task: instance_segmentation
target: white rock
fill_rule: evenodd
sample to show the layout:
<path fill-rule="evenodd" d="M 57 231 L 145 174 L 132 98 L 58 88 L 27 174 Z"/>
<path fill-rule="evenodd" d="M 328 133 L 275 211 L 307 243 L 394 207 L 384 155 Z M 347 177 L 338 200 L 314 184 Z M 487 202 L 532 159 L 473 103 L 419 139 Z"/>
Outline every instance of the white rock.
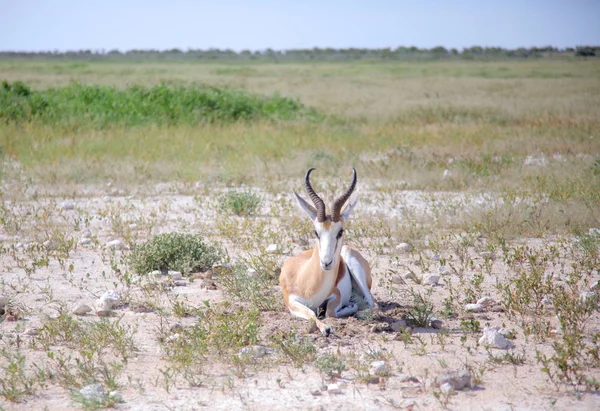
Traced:
<path fill-rule="evenodd" d="M 14 247 L 17 249 L 20 249 L 25 248 L 25 244 L 21 242 L 17 242 Z"/>
<path fill-rule="evenodd" d="M 92 234 L 90 229 L 84 229 L 81 234 L 83 238 L 84 237 L 92 237 Z"/>
<path fill-rule="evenodd" d="M 55 249 L 56 245 L 53 240 L 48 240 L 42 243 L 43 247 L 49 250 L 51 250 Z"/>
<path fill-rule="evenodd" d="M 465 310 L 468 312 L 480 312 L 484 309 L 483 305 L 479 304 L 468 304 L 465 306 Z"/>
<path fill-rule="evenodd" d="M 250 356 L 254 358 L 262 358 L 274 352 L 272 348 L 259 345 L 244 347 L 240 350 L 240 356 Z"/>
<path fill-rule="evenodd" d="M 479 340 L 480 344 L 494 348 L 504 349 L 508 348 L 511 344 L 503 335 L 499 333 L 499 327 L 485 327 L 482 336 Z"/>
<path fill-rule="evenodd" d="M 105 398 L 106 395 L 103 388 L 101 384 L 90 384 L 81 389 L 79 392 L 85 399 L 91 402 L 102 402 Z"/>
<path fill-rule="evenodd" d="M 441 258 L 440 254 L 436 253 L 435 253 L 431 256 L 431 260 L 436 261 L 440 261 L 441 259 Z"/>
<path fill-rule="evenodd" d="M 411 251 L 412 250 L 412 246 L 408 243 L 404 242 L 400 242 L 396 247 L 396 249 L 400 252 L 406 253 Z"/>
<path fill-rule="evenodd" d="M 249 277 L 253 278 L 257 278 L 259 276 L 258 272 L 254 269 L 253 268 L 249 268 L 246 273 Z"/>
<path fill-rule="evenodd" d="M 181 280 L 183 277 L 182 273 L 177 271 L 173 271 L 169 270 L 168 273 L 172 280 L 177 281 L 177 280 Z"/>
<path fill-rule="evenodd" d="M 119 250 L 122 246 L 122 241 L 120 240 L 113 240 L 106 243 L 106 247 L 110 249 Z"/>
<path fill-rule="evenodd" d="M 466 370 L 456 371 L 448 370 L 444 370 L 437 376 L 436 380 L 436 384 L 440 387 L 445 384 L 449 384 L 454 390 L 459 391 L 465 388 L 472 388 L 472 377 L 470 373 Z"/>
<path fill-rule="evenodd" d="M 588 232 L 589 235 L 594 236 L 600 236 L 600 228 L 590 228 Z"/>
<path fill-rule="evenodd" d="M 418 383 L 419 381 L 417 378 L 408 374 L 400 374 L 397 378 L 398 381 L 402 383 L 403 382 L 413 382 Z"/>
<path fill-rule="evenodd" d="M 92 311 L 92 308 L 85 304 L 78 304 L 76 305 L 75 305 L 72 311 L 73 314 L 78 315 L 84 315 Z"/>
<path fill-rule="evenodd" d="M 554 335 L 563 335 L 563 334 L 562 330 L 558 329 L 554 329 L 550 330 L 550 333 Z"/>
<path fill-rule="evenodd" d="M 108 290 L 100 297 L 99 302 L 102 302 L 103 306 L 103 307 L 107 307 L 109 308 L 104 308 L 110 310 L 119 304 L 121 300 L 121 297 L 119 292 L 115 290 Z"/>
<path fill-rule="evenodd" d="M 525 158 L 523 165 L 528 166 L 545 166 L 547 161 L 545 157 L 541 156 L 542 157 L 537 157 L 530 155 Z"/>
<path fill-rule="evenodd" d="M 136 230 L 138 228 L 138 224 L 134 223 L 130 223 L 132 224 L 128 224 L 130 225 L 128 226 L 130 230 Z"/>
<path fill-rule="evenodd" d="M 59 204 L 59 208 L 63 210 L 71 210 L 75 209 L 75 204 L 71 201 L 64 201 Z"/>
<path fill-rule="evenodd" d="M 108 396 L 109 398 L 119 403 L 123 403 L 124 401 L 122 394 L 118 391 L 111 391 Z"/>
<path fill-rule="evenodd" d="M 440 275 L 444 275 L 448 273 L 448 270 L 446 265 L 440 265 L 438 268 L 438 272 Z"/>
<path fill-rule="evenodd" d="M 495 299 L 494 299 L 490 297 L 481 297 L 477 302 L 477 304 L 479 304 L 483 306 L 483 307 L 487 307 L 495 305 L 496 303 Z"/>
<path fill-rule="evenodd" d="M 443 173 L 443 176 L 441 176 L 445 179 L 451 177 L 452 174 L 450 170 L 449 169 L 445 169 Z"/>
<path fill-rule="evenodd" d="M 508 339 L 512 339 L 515 338 L 515 333 L 509 329 L 507 328 L 500 328 L 498 331 L 498 333 Z"/>
<path fill-rule="evenodd" d="M 79 244 L 84 245 L 90 244 L 93 241 L 88 237 L 83 237 L 79 240 Z"/>
<path fill-rule="evenodd" d="M 391 373 L 391 368 L 387 363 L 386 361 L 380 360 L 379 361 L 375 361 L 371 362 L 371 372 L 373 375 L 382 377 L 389 376 Z"/>
<path fill-rule="evenodd" d="M 427 273 L 423 275 L 423 279 L 422 280 L 423 284 L 434 285 L 438 284 L 440 277 L 438 274 Z"/>
<path fill-rule="evenodd" d="M 279 248 L 277 244 L 271 244 L 266 248 L 266 252 L 269 254 L 274 254 L 278 252 L 279 250 Z"/>
<path fill-rule="evenodd" d="M 334 383 L 332 384 L 328 384 L 327 387 L 327 391 L 331 394 L 341 394 L 342 392 L 338 384 Z"/>
<path fill-rule="evenodd" d="M 35 336 L 39 334 L 39 329 L 36 327 L 29 327 L 24 330 L 24 334 L 30 336 Z"/>
<path fill-rule="evenodd" d="M 8 305 L 8 298 L 3 296 L 0 296 L 0 307 L 4 307 L 4 306 Z"/>
<path fill-rule="evenodd" d="M 455 391 L 451 383 L 446 382 L 446 383 L 440 385 L 440 391 L 444 394 L 451 394 Z"/>

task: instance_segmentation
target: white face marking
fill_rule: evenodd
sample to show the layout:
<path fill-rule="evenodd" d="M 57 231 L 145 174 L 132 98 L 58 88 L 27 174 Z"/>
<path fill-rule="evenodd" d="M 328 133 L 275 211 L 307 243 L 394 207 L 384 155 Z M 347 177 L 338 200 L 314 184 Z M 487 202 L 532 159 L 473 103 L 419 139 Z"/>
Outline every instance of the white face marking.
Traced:
<path fill-rule="evenodd" d="M 329 271 L 334 269 L 339 258 L 342 246 L 343 235 L 343 226 L 341 221 L 337 222 L 326 221 L 325 223 L 315 222 L 314 221 L 314 226 L 317 237 L 321 269 L 325 271 Z"/>

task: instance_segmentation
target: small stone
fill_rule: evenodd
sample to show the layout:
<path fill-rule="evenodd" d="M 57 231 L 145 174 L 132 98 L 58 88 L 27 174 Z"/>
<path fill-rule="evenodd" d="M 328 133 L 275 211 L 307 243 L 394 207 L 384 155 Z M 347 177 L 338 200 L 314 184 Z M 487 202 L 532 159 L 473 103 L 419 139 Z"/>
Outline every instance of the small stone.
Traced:
<path fill-rule="evenodd" d="M 99 301 L 102 301 L 104 305 L 107 309 L 111 309 L 120 304 L 121 298 L 120 294 L 118 291 L 114 290 L 108 290 L 100 297 Z"/>
<path fill-rule="evenodd" d="M 73 314 L 78 315 L 84 315 L 92 311 L 92 308 L 85 304 L 78 304 L 76 305 L 75 305 L 72 311 Z"/>
<path fill-rule="evenodd" d="M 438 268 L 438 272 L 440 275 L 444 275 L 448 273 L 448 270 L 446 265 L 440 265 Z"/>
<path fill-rule="evenodd" d="M 455 391 L 453 387 L 450 383 L 447 382 L 441 385 L 440 386 L 440 391 L 444 394 L 449 395 L 447 394 L 451 394 Z"/>
<path fill-rule="evenodd" d="M 122 246 L 122 241 L 120 240 L 113 240 L 106 243 L 106 248 L 112 249 L 115 250 L 119 250 Z"/>
<path fill-rule="evenodd" d="M 494 260 L 496 257 L 495 253 L 491 251 L 485 251 L 480 253 L 480 255 L 485 259 L 487 259 Z"/>
<path fill-rule="evenodd" d="M 449 178 L 452 174 L 450 170 L 449 169 L 445 169 L 442 176 L 444 179 Z"/>
<path fill-rule="evenodd" d="M 279 248 L 277 244 L 271 244 L 266 248 L 266 252 L 269 254 L 276 254 L 279 250 Z"/>
<path fill-rule="evenodd" d="M 371 372 L 372 374 L 377 376 L 384 377 L 389 376 L 391 373 L 391 367 L 386 363 L 388 362 L 384 361 L 380 360 L 381 361 L 373 361 L 371 364 Z"/>
<path fill-rule="evenodd" d="M 480 312 L 484 309 L 483 305 L 479 304 L 468 304 L 465 306 L 465 310 L 468 312 Z"/>
<path fill-rule="evenodd" d="M 472 388 L 472 377 L 470 373 L 466 370 L 455 371 L 449 370 L 445 370 L 440 373 L 436 379 L 436 384 L 440 387 L 445 384 L 449 384 L 454 390 L 459 391 L 465 388 Z"/>
<path fill-rule="evenodd" d="M 436 253 L 435 253 L 431 256 L 431 260 L 436 261 L 440 261 L 441 259 L 441 258 L 440 254 Z"/>
<path fill-rule="evenodd" d="M 16 250 L 17 249 L 20 249 L 25 248 L 25 244 L 21 242 L 17 242 L 15 245 Z"/>
<path fill-rule="evenodd" d="M 588 234 L 591 236 L 600 236 L 600 228 L 591 228 L 588 230 Z"/>
<path fill-rule="evenodd" d="M 173 285 L 176 286 L 180 287 L 184 287 L 189 285 L 189 282 L 187 280 L 183 279 L 184 280 L 177 280 L 173 282 Z"/>
<path fill-rule="evenodd" d="M 3 296 L 0 296 L 0 308 L 4 307 L 4 306 L 8 305 L 8 298 Z"/>
<path fill-rule="evenodd" d="M 554 329 L 550 330 L 550 333 L 554 335 L 563 335 L 563 334 L 562 330 L 558 329 Z"/>
<path fill-rule="evenodd" d="M 111 310 L 97 309 L 96 311 L 96 315 L 99 317 L 109 317 L 112 315 L 112 311 Z"/>
<path fill-rule="evenodd" d="M 376 333 L 376 332 L 380 332 L 389 331 L 390 329 L 390 325 L 387 323 L 376 323 L 378 324 L 374 324 L 371 328 L 371 332 Z"/>
<path fill-rule="evenodd" d="M 504 349 L 508 348 L 511 344 L 503 335 L 499 333 L 499 327 L 485 327 L 482 336 L 479 340 L 479 344 L 480 344 L 494 348 Z"/>
<path fill-rule="evenodd" d="M 74 210 L 75 208 L 75 204 L 71 201 L 64 201 L 59 204 L 59 208 L 63 210 Z"/>
<path fill-rule="evenodd" d="M 258 358 L 262 358 L 273 353 L 275 351 L 271 348 L 260 345 L 254 345 L 256 346 L 243 347 L 240 351 L 239 356 L 250 356 L 256 359 Z"/>
<path fill-rule="evenodd" d="M 408 243 L 404 242 L 397 244 L 396 248 L 399 252 L 406 253 L 410 252 L 412 250 L 412 246 Z"/>
<path fill-rule="evenodd" d="M 407 327 L 407 322 L 404 320 L 397 320 L 390 325 L 390 328 L 395 332 L 403 332 Z"/>
<path fill-rule="evenodd" d="M 433 274 L 429 273 L 423 275 L 423 279 L 422 280 L 423 284 L 433 285 L 437 285 L 439 281 L 440 277 L 438 274 Z"/>
<path fill-rule="evenodd" d="M 498 333 L 508 339 L 512 339 L 516 338 L 516 337 L 515 333 L 511 330 L 506 328 L 500 328 L 498 331 Z"/>
<path fill-rule="evenodd" d="M 430 320 L 430 327 L 434 329 L 442 329 L 443 327 L 443 321 L 438 319 L 434 319 L 436 318 Z"/>
<path fill-rule="evenodd" d="M 484 307 L 492 306 L 496 304 L 496 300 L 490 297 L 483 297 L 478 300 L 477 303 L 478 304 L 482 305 Z"/>
<path fill-rule="evenodd" d="M 49 250 L 51 250 L 55 249 L 56 245 L 55 245 L 54 241 L 50 240 L 48 240 L 42 243 L 43 247 Z"/>
<path fill-rule="evenodd" d="M 179 333 L 175 333 L 167 337 L 165 340 L 168 343 L 174 342 L 180 339 L 181 337 Z"/>
<path fill-rule="evenodd" d="M 88 237 L 83 237 L 79 240 L 79 244 L 84 245 L 90 244 L 93 241 Z"/>
<path fill-rule="evenodd" d="M 168 273 L 172 280 L 177 281 L 177 280 L 181 280 L 183 277 L 182 273 L 177 271 L 173 271 L 169 270 Z"/>
<path fill-rule="evenodd" d="M 314 390 L 312 390 L 310 391 L 311 395 L 316 396 L 321 396 L 322 394 L 322 392 L 318 389 Z"/>
<path fill-rule="evenodd" d="M 90 229 L 84 229 L 81 234 L 83 238 L 84 237 L 92 237 L 92 234 Z"/>
<path fill-rule="evenodd" d="M 29 327 L 31 328 L 27 328 L 24 330 L 24 334 L 30 336 L 35 336 L 39 334 L 39 329 L 36 327 Z"/>
<path fill-rule="evenodd" d="M 87 401 L 94 402 L 102 402 L 106 395 L 103 388 L 101 384 L 90 384 L 81 389 L 79 392 Z"/>
<path fill-rule="evenodd" d="M 248 276 L 252 278 L 257 278 L 259 275 L 257 271 L 258 270 L 252 269 L 254 268 L 249 268 L 246 273 L 247 273 Z"/>
<path fill-rule="evenodd" d="M 417 378 L 408 374 L 400 374 L 397 379 L 398 379 L 398 381 L 402 383 L 405 382 L 413 382 L 418 383 L 419 381 Z"/>
<path fill-rule="evenodd" d="M 109 398 L 118 403 L 123 403 L 124 401 L 122 394 L 118 391 L 111 391 L 108 396 Z"/>
<path fill-rule="evenodd" d="M 331 394 L 341 394 L 342 392 L 338 384 L 333 383 L 335 384 L 329 384 L 327 387 L 327 392 Z"/>
<path fill-rule="evenodd" d="M 128 226 L 130 230 L 136 230 L 138 228 L 138 224 L 134 223 L 130 223 L 132 224 L 128 224 L 130 225 Z"/>

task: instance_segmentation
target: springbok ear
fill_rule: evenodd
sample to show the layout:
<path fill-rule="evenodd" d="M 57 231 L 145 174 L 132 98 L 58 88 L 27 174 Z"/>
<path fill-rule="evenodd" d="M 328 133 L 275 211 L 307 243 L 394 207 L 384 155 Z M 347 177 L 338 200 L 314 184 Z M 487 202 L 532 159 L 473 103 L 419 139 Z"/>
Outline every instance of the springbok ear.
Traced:
<path fill-rule="evenodd" d="M 352 202 L 350 202 L 344 211 L 341 215 L 341 217 L 344 223 L 347 223 L 349 219 L 351 213 L 358 202 L 358 196 L 355 196 L 355 197 Z"/>
<path fill-rule="evenodd" d="M 316 219 L 317 213 L 316 209 L 311 205 L 308 203 L 294 191 L 293 191 L 299 206 L 310 218 L 312 222 Z"/>

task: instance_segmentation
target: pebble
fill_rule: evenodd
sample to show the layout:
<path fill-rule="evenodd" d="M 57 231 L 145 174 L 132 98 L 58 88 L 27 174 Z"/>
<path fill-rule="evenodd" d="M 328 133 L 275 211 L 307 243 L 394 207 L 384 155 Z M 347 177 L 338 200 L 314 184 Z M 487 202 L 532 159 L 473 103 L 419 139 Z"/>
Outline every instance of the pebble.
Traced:
<path fill-rule="evenodd" d="M 138 224 L 134 223 L 130 223 L 132 224 L 128 224 L 130 225 L 128 226 L 130 230 L 136 230 L 138 228 Z"/>
<path fill-rule="evenodd" d="M 103 388 L 101 384 L 91 384 L 82 388 L 79 392 L 87 401 L 94 402 L 102 402 L 106 395 Z"/>
<path fill-rule="evenodd" d="M 468 312 L 480 312 L 484 309 L 483 305 L 479 304 L 468 304 L 465 306 L 465 310 Z"/>
<path fill-rule="evenodd" d="M 495 253 L 490 251 L 485 251 L 480 253 L 480 255 L 485 259 L 487 259 L 494 260 L 496 257 Z"/>
<path fill-rule="evenodd" d="M 169 270 L 168 273 L 172 280 L 177 281 L 177 280 L 181 280 L 183 277 L 182 273 L 177 271 L 173 271 Z"/>
<path fill-rule="evenodd" d="M 272 348 L 259 345 L 244 347 L 240 350 L 239 356 L 250 356 L 256 359 L 258 358 L 262 358 L 274 352 Z"/>
<path fill-rule="evenodd" d="M 440 261 L 441 259 L 441 258 L 440 254 L 436 253 L 431 256 L 431 260 L 436 261 Z"/>
<path fill-rule="evenodd" d="M 435 329 L 439 329 L 443 328 L 443 321 L 438 319 L 432 318 L 429 325 L 430 325 L 431 328 Z"/>
<path fill-rule="evenodd" d="M 266 252 L 269 254 L 276 254 L 279 250 L 279 248 L 277 244 L 271 244 L 266 248 Z"/>
<path fill-rule="evenodd" d="M 84 245 L 90 244 L 92 242 L 91 238 L 87 237 L 83 237 L 79 240 L 79 244 Z"/>
<path fill-rule="evenodd" d="M 75 305 L 72 311 L 73 314 L 78 315 L 84 315 L 92 311 L 92 308 L 89 306 L 85 304 L 79 304 Z"/>
<path fill-rule="evenodd" d="M 108 290 L 98 299 L 97 304 L 97 308 L 102 311 L 111 310 L 120 303 L 120 293 L 115 290 Z"/>
<path fill-rule="evenodd" d="M 390 328 L 395 332 L 404 332 L 407 327 L 407 322 L 404 320 L 397 320 L 390 325 Z"/>
<path fill-rule="evenodd" d="M 327 385 L 327 391 L 331 394 L 341 394 L 342 392 L 338 384 L 334 383 L 332 384 Z"/>
<path fill-rule="evenodd" d="M 124 401 L 122 394 L 118 391 L 111 391 L 108 396 L 109 396 L 109 399 L 111 399 L 119 403 L 123 403 Z"/>
<path fill-rule="evenodd" d="M 377 376 L 384 377 L 389 376 L 391 373 L 391 368 L 387 363 L 386 361 L 380 360 L 379 361 L 375 361 L 371 362 L 371 372 L 372 374 Z"/>
<path fill-rule="evenodd" d="M 396 249 L 400 252 L 406 253 L 411 251 L 412 250 L 412 246 L 408 243 L 404 242 L 400 243 L 396 246 Z"/>
<path fill-rule="evenodd" d="M 512 339 L 516 338 L 516 337 L 515 333 L 511 330 L 507 328 L 500 328 L 498 331 L 498 333 L 508 339 Z"/>
<path fill-rule="evenodd" d="M 113 240 L 106 243 L 106 247 L 110 249 L 119 250 L 122 246 L 122 241 L 120 240 Z"/>
<path fill-rule="evenodd" d="M 55 249 L 56 245 L 55 245 L 54 241 L 50 240 L 48 240 L 42 243 L 43 247 L 49 250 L 51 250 Z"/>
<path fill-rule="evenodd" d="M 81 234 L 83 238 L 84 237 L 88 237 L 86 238 L 92 237 L 92 235 L 91 230 L 86 228 L 86 229 L 83 230 Z"/>
<path fill-rule="evenodd" d="M 499 332 L 499 327 L 485 327 L 482 336 L 479 340 L 479 344 L 480 344 L 494 348 L 505 349 L 511 345 L 510 341 L 505 338 L 506 337 Z"/>
<path fill-rule="evenodd" d="M 600 236 L 600 228 L 591 228 L 588 230 L 588 234 L 591 236 Z"/>
<path fill-rule="evenodd" d="M 450 383 L 447 382 L 441 385 L 440 386 L 440 391 L 444 394 L 451 394 L 455 391 L 453 387 Z"/>
<path fill-rule="evenodd" d="M 496 300 L 490 297 L 483 297 L 478 300 L 477 303 L 478 304 L 482 305 L 484 307 L 492 306 L 496 304 Z"/>
<path fill-rule="evenodd" d="M 438 268 L 438 272 L 440 275 L 444 275 L 448 273 L 448 269 L 446 265 L 440 265 Z"/>
<path fill-rule="evenodd" d="M 402 383 L 403 382 L 413 382 L 418 383 L 419 381 L 417 378 L 408 374 L 400 374 L 398 377 L 398 381 Z"/>
<path fill-rule="evenodd" d="M 452 174 L 450 170 L 449 169 L 445 169 L 442 176 L 445 179 L 451 177 Z"/>
<path fill-rule="evenodd" d="M 253 278 L 257 278 L 259 275 L 257 271 L 258 270 L 252 269 L 254 268 L 249 268 L 246 273 L 249 277 Z"/>
<path fill-rule="evenodd" d="M 5 306 L 8 305 L 8 298 L 3 296 L 0 296 L 0 308 Z"/>
<path fill-rule="evenodd" d="M 440 387 L 445 384 L 449 384 L 455 391 L 459 391 L 465 388 L 472 388 L 472 377 L 470 373 L 466 370 L 444 370 L 437 376 L 436 380 L 436 384 Z"/>
<path fill-rule="evenodd" d="M 175 286 L 182 287 L 190 285 L 188 284 L 190 283 L 186 280 L 185 279 L 181 280 L 177 280 L 173 282 L 173 285 Z"/>
<path fill-rule="evenodd" d="M 75 204 L 71 201 L 64 201 L 59 204 L 59 208 L 63 210 L 74 210 L 75 208 Z"/>
<path fill-rule="evenodd" d="M 440 277 L 438 274 L 433 274 L 429 273 L 423 275 L 423 280 L 421 281 L 425 284 L 432 285 L 437 285 L 439 281 Z"/>
<path fill-rule="evenodd" d="M 39 328 L 35 327 L 29 327 L 24 330 L 24 334 L 30 336 L 35 336 L 39 334 Z"/>
<path fill-rule="evenodd" d="M 550 330 L 550 333 L 554 335 L 563 335 L 563 334 L 562 330 L 558 329 L 554 329 Z"/>

